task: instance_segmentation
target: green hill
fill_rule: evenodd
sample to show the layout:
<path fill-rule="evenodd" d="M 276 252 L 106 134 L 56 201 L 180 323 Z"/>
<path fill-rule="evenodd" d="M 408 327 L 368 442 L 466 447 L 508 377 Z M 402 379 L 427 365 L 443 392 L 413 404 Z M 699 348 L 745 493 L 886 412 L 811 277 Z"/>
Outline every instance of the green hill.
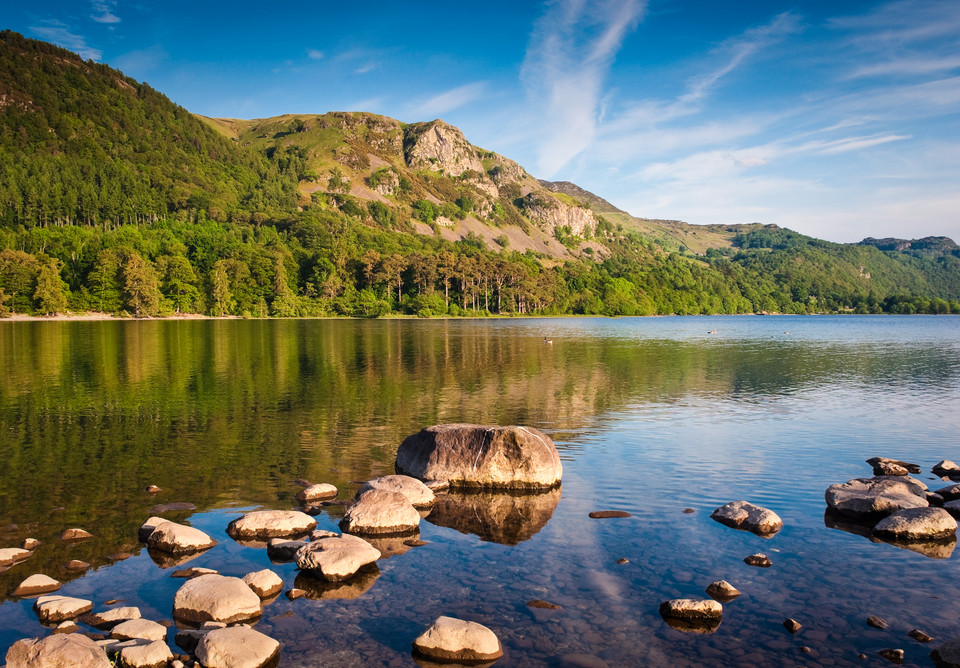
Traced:
<path fill-rule="evenodd" d="M 860 245 L 832 244 L 767 225 L 704 226 L 634 217 L 572 183 L 538 181 L 513 160 L 472 145 L 460 130 L 442 121 L 407 123 L 369 113 L 335 112 L 251 120 L 203 118 L 190 113 L 144 83 L 60 48 L 7 31 L 0 33 L 0 312 L 35 313 L 94 310 L 142 316 L 186 312 L 255 316 L 334 315 L 639 314 L 670 313 L 960 311 L 960 260 L 952 240 L 866 240 Z"/>

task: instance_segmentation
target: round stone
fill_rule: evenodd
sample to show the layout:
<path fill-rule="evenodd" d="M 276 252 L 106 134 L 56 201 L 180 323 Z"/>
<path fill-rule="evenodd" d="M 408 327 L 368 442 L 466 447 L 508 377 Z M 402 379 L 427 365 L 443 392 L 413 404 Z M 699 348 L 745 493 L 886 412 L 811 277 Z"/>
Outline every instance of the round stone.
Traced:
<path fill-rule="evenodd" d="M 256 538 L 263 539 L 301 535 L 309 533 L 316 525 L 316 520 L 305 513 L 298 511 L 267 510 L 265 511 L 254 511 L 246 514 L 242 517 L 234 520 L 227 526 L 227 533 L 232 537 L 246 539 Z"/>
<path fill-rule="evenodd" d="M 262 614 L 260 597 L 241 579 L 214 574 L 207 574 L 187 580 L 175 594 L 173 616 L 184 621 L 198 623 L 209 621 L 231 623 L 256 618 Z"/>
<path fill-rule="evenodd" d="M 490 629 L 477 623 L 449 617 L 441 616 L 419 636 L 413 642 L 414 651 L 428 658 L 443 661 L 464 661 L 479 662 L 496 660 L 502 656 L 502 648 L 498 638 Z"/>

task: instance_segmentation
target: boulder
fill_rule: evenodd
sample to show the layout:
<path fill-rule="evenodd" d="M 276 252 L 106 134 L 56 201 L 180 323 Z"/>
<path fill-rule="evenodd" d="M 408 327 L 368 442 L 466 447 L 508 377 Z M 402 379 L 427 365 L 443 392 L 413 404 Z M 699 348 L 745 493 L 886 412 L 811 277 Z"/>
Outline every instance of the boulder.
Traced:
<path fill-rule="evenodd" d="M 943 509 L 949 512 L 954 516 L 960 517 L 960 499 L 954 499 L 956 500 L 949 501 L 943 504 Z"/>
<path fill-rule="evenodd" d="M 659 610 L 662 617 L 669 617 L 688 620 L 718 619 L 722 617 L 723 605 L 717 601 L 710 599 L 673 599 L 661 603 Z"/>
<path fill-rule="evenodd" d="M 112 664 L 105 653 L 92 639 L 80 634 L 55 634 L 41 639 L 37 638 L 19 640 L 10 647 L 5 658 L 7 668 L 111 668 Z"/>
<path fill-rule="evenodd" d="M 346 534 L 337 537 L 323 538 L 305 545 L 296 554 L 297 567 L 302 570 L 311 571 L 329 581 L 340 581 L 351 577 L 366 565 L 374 563 L 381 556 L 380 552 L 360 538 Z"/>
<path fill-rule="evenodd" d="M 48 593 L 58 590 L 61 586 L 61 582 L 42 574 L 34 574 L 24 580 L 13 593 L 14 596 L 23 597 L 31 596 Z"/>
<path fill-rule="evenodd" d="M 171 661 L 175 658 L 164 640 L 157 640 L 152 642 L 134 644 L 122 648 L 119 653 L 119 665 L 123 668 L 166 668 Z"/>
<path fill-rule="evenodd" d="M 371 490 L 378 490 L 399 493 L 406 497 L 413 506 L 419 509 L 431 506 L 435 500 L 435 494 L 430 488 L 418 479 L 404 475 L 389 475 L 372 479 L 364 484 L 357 493 L 356 498 L 365 492 Z"/>
<path fill-rule="evenodd" d="M 931 652 L 931 656 L 937 668 L 960 668 L 960 638 L 955 638 L 946 642 Z"/>
<path fill-rule="evenodd" d="M 257 618 L 263 613 L 260 599 L 242 579 L 215 574 L 209 574 L 187 580 L 175 594 L 173 616 L 180 620 L 196 623 L 211 621 L 230 623 Z"/>
<path fill-rule="evenodd" d="M 69 528 L 60 533 L 60 540 L 67 541 L 76 541 L 88 539 L 93 537 L 93 535 L 85 530 L 80 528 Z"/>
<path fill-rule="evenodd" d="M 729 602 L 742 594 L 731 584 L 725 580 L 720 580 L 712 583 L 706 588 L 706 593 L 711 597 L 721 602 Z"/>
<path fill-rule="evenodd" d="M 334 498 L 338 495 L 338 490 L 334 485 L 323 483 L 310 485 L 305 488 L 296 494 L 296 498 L 303 502 L 309 502 L 326 499 Z"/>
<path fill-rule="evenodd" d="M 934 491 L 946 502 L 960 499 L 960 484 L 953 484 Z"/>
<path fill-rule="evenodd" d="M 241 625 L 211 631 L 202 638 L 196 648 L 196 656 L 205 668 L 262 668 L 278 655 L 281 646 L 277 641 L 248 627 Z"/>
<path fill-rule="evenodd" d="M 943 477 L 956 478 L 960 478 L 960 467 L 954 462 L 950 460 L 940 460 L 931 470 L 933 474 Z"/>
<path fill-rule="evenodd" d="M 563 474 L 559 456 L 551 439 L 537 429 L 518 426 L 486 426 L 463 424 L 447 424 L 428 427 L 404 440 L 397 452 L 395 466 L 397 472 L 423 480 L 447 480 L 451 487 L 478 488 L 546 489 L 558 485 Z"/>
<path fill-rule="evenodd" d="M 81 617 L 80 621 L 90 626 L 103 630 L 109 629 L 124 621 L 137 619 L 141 619 L 141 611 L 136 607 L 121 607 L 108 610 L 98 613 L 87 614 Z"/>
<path fill-rule="evenodd" d="M 39 618 L 42 623 L 56 623 L 77 617 L 92 610 L 93 603 L 87 600 L 58 595 L 45 595 L 39 597 L 34 604 L 34 608 Z"/>
<path fill-rule="evenodd" d="M 140 541 L 145 543 L 156 528 L 161 524 L 170 521 L 162 517 L 152 516 L 143 523 L 138 530 L 138 538 Z"/>
<path fill-rule="evenodd" d="M 19 548 L 4 548 L 0 550 L 0 567 L 4 567 L 9 566 L 29 558 L 33 554 L 30 551 Z"/>
<path fill-rule="evenodd" d="M 380 535 L 385 534 L 400 534 L 409 533 L 417 529 L 421 518 L 419 513 L 402 493 L 372 489 L 359 494 L 354 504 L 350 506 L 340 524 L 341 530 L 351 533 Z"/>
<path fill-rule="evenodd" d="M 482 662 L 496 660 L 503 655 L 502 648 L 498 638 L 490 629 L 477 623 L 449 617 L 441 616 L 419 636 L 413 642 L 414 652 L 428 658 L 444 662 L 455 661 Z"/>
<path fill-rule="evenodd" d="M 299 549 L 308 544 L 307 540 L 288 540 L 280 538 L 276 538 L 270 540 L 267 546 L 267 553 L 269 558 L 275 562 L 289 562 L 294 560 Z"/>
<path fill-rule="evenodd" d="M 873 532 L 878 536 L 901 540 L 933 540 L 947 538 L 955 535 L 957 530 L 957 523 L 947 510 L 940 508 L 910 508 L 897 511 L 883 519 L 873 528 Z"/>
<path fill-rule="evenodd" d="M 40 545 L 40 541 L 34 538 L 26 538 L 22 543 L 21 547 L 25 550 L 32 551 L 36 549 Z"/>
<path fill-rule="evenodd" d="M 199 529 L 169 521 L 165 521 L 156 526 L 147 539 L 147 544 L 151 548 L 176 555 L 202 551 L 211 548 L 218 542 Z"/>
<path fill-rule="evenodd" d="M 263 569 L 263 570 L 247 574 L 241 579 L 262 599 L 269 598 L 280 592 L 283 587 L 283 580 L 276 573 L 269 569 Z"/>
<path fill-rule="evenodd" d="M 781 518 L 772 511 L 745 501 L 734 501 L 726 504 L 714 510 L 710 517 L 723 524 L 731 527 L 752 532 L 759 535 L 770 536 L 778 532 L 783 526 Z"/>
<path fill-rule="evenodd" d="M 242 517 L 234 520 L 227 526 L 227 533 L 233 538 L 248 539 L 252 538 L 265 539 L 280 537 L 300 536 L 309 533 L 316 525 L 316 521 L 306 513 L 290 510 L 268 510 L 264 511 L 254 511 L 246 514 Z"/>
<path fill-rule="evenodd" d="M 150 641 L 164 640 L 166 637 L 167 628 L 156 622 L 142 618 L 140 619 L 132 619 L 124 621 L 113 627 L 110 634 L 111 638 L 119 640 L 142 639 Z"/>
<path fill-rule="evenodd" d="M 865 461 L 874 468 L 874 475 L 906 475 L 909 473 L 917 474 L 921 472 L 920 466 L 916 464 L 883 457 L 874 457 Z M 884 470 L 903 470 L 903 473 L 883 473 L 879 471 Z"/>
<path fill-rule="evenodd" d="M 825 499 L 829 507 L 847 516 L 862 518 L 879 518 L 901 509 L 927 507 L 928 503 L 925 497 L 926 487 L 909 477 L 897 477 L 879 476 L 868 479 L 856 479 L 840 484 L 831 485 L 825 492 Z"/>

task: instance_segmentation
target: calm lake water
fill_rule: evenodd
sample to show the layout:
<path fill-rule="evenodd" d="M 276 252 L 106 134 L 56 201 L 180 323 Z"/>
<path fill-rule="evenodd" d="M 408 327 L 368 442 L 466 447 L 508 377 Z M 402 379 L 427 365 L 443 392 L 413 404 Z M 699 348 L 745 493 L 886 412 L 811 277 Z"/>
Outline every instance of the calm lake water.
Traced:
<path fill-rule="evenodd" d="M 364 479 L 393 472 L 394 453 L 404 437 L 432 423 L 463 422 L 530 425 L 553 437 L 564 461 L 563 491 L 532 497 L 449 497 L 421 525 L 420 537 L 427 544 L 379 561 L 379 571 L 337 588 L 311 587 L 310 598 L 275 600 L 256 627 L 283 644 L 281 666 L 413 666 L 409 642 L 441 613 L 477 621 L 496 631 L 506 652 L 498 666 L 554 666 L 567 654 L 593 654 L 611 665 L 880 665 L 879 649 L 903 648 L 906 665 L 931 666 L 930 649 L 960 633 L 960 559 L 950 546 L 926 554 L 870 539 L 825 520 L 823 493 L 830 484 L 872 475 L 865 459 L 878 455 L 919 463 L 932 490 L 948 484 L 928 473 L 939 459 L 960 459 L 960 316 L 785 316 L 457 321 L 260 321 L 0 322 L 0 547 L 16 547 L 28 535 L 43 541 L 32 558 L 0 574 L 0 653 L 18 638 L 45 634 L 30 605 L 9 595 L 24 577 L 41 571 L 66 583 L 60 593 L 92 599 L 98 611 L 117 598 L 155 620 L 171 619 L 175 565 L 155 562 L 137 540 L 137 529 L 157 503 L 191 502 L 197 510 L 164 513 L 210 533 L 220 545 L 188 562 L 234 576 L 271 566 L 289 587 L 307 585 L 292 564 L 271 564 L 264 549 L 240 546 L 224 533 L 228 522 L 250 508 L 296 508 L 294 478 L 333 483 L 349 499 Z M 744 593 L 724 608 L 723 622 L 712 635 L 675 631 L 658 616 L 662 600 L 703 596 L 706 585 L 722 577 Z M 714 507 L 743 498 L 777 511 L 786 526 L 770 540 L 723 526 L 708 518 Z M 86 527 L 96 538 L 73 546 L 56 540 L 63 528 Z M 344 508 L 329 505 L 317 518 L 320 528 L 335 529 Z M 771 556 L 773 567 L 759 570 L 741 559 L 758 550 Z M 631 518 L 592 520 L 587 513 L 604 508 L 629 511 Z M 926 646 L 906 636 L 915 627 L 936 638 Z M 70 572 L 62 566 L 73 558 L 91 563 L 86 571 Z M 562 605 L 560 610 L 530 609 L 531 598 Z M 780 625 L 788 616 L 804 624 L 795 636 Z M 866 625 L 872 614 L 891 623 L 885 632 Z M 152 483 L 164 490 L 153 497 L 143 491 Z"/>

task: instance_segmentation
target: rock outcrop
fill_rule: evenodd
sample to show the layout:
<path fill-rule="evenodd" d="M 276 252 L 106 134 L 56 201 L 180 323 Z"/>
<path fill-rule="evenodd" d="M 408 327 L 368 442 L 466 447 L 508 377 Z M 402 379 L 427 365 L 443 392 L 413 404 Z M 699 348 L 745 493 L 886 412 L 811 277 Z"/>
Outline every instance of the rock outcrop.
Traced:
<path fill-rule="evenodd" d="M 398 473 L 409 475 L 424 481 L 445 479 L 454 488 L 546 489 L 560 484 L 562 467 L 558 453 L 551 439 L 537 429 L 518 426 L 485 426 L 466 424 L 446 424 L 428 427 L 404 440 L 397 452 L 395 466 Z"/>
<path fill-rule="evenodd" d="M 406 163 L 411 168 L 444 173 L 451 176 L 459 176 L 469 171 L 483 174 L 484 170 L 475 149 L 466 139 L 461 130 L 438 119 L 430 122 L 412 124 L 407 126 L 404 133 L 404 147 Z"/>
<path fill-rule="evenodd" d="M 781 518 L 771 510 L 755 505 L 746 501 L 734 501 L 726 504 L 714 510 L 710 517 L 718 522 L 731 527 L 752 532 L 764 536 L 771 536 L 779 531 L 783 525 Z"/>
<path fill-rule="evenodd" d="M 571 206 L 551 196 L 540 193 L 530 193 L 521 200 L 521 208 L 525 214 L 547 233 L 553 235 L 558 228 L 567 228 L 571 234 L 581 237 L 592 236 L 596 226 L 596 220 L 591 210 L 577 206 Z"/>

